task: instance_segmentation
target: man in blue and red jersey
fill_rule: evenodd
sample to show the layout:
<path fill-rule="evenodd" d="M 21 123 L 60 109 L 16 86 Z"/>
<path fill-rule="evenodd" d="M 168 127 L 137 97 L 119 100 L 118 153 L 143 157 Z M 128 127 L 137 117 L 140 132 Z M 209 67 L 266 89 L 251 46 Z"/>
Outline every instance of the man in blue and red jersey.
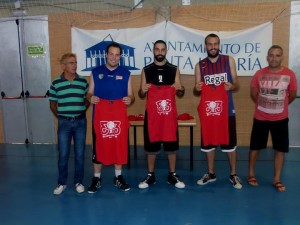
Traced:
<path fill-rule="evenodd" d="M 202 178 L 197 181 L 197 185 L 204 185 L 216 181 L 214 161 L 215 157 L 215 150 L 219 145 L 223 152 L 227 153 L 230 165 L 230 174 L 229 179 L 235 189 L 241 189 L 242 187 L 239 177 L 236 174 L 236 163 L 237 155 L 236 151 L 237 145 L 235 111 L 233 101 L 232 92 L 239 90 L 239 84 L 236 69 L 235 61 L 231 56 L 219 54 L 220 40 L 216 34 L 209 34 L 205 39 L 205 44 L 208 56 L 195 65 L 195 82 L 194 93 L 200 95 L 201 95 L 198 111 L 201 127 L 201 150 L 206 153 L 208 164 L 208 171 Z"/>
<path fill-rule="evenodd" d="M 94 167 L 94 175 L 91 184 L 88 189 L 88 193 L 95 193 L 101 186 L 101 171 L 102 165 L 114 165 L 115 167 L 114 185 L 123 191 L 127 191 L 131 189 L 126 182 L 122 174 L 122 165 L 127 164 L 128 144 L 128 132 L 129 124 L 127 114 L 127 106 L 133 103 L 135 98 L 132 89 L 130 72 L 125 68 L 119 65 L 122 51 L 120 45 L 117 43 L 113 42 L 106 47 L 106 55 L 107 63 L 92 70 L 87 98 L 93 106 L 93 125 L 92 123 L 93 131 L 93 155 L 92 159 Z"/>

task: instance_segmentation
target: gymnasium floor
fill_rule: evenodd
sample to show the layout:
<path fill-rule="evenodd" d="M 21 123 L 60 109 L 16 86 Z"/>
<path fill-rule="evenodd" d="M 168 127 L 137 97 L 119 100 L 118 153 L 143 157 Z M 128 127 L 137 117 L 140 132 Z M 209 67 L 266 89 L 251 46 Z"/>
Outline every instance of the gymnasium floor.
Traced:
<path fill-rule="evenodd" d="M 156 170 L 157 183 L 146 190 L 141 190 L 137 188 L 138 183 L 146 174 L 146 161 L 142 149 L 138 148 L 138 160 L 132 160 L 131 169 L 124 168 L 123 173 L 131 188 L 130 192 L 122 192 L 113 186 L 113 167 L 104 167 L 102 174 L 102 188 L 93 195 L 87 193 L 77 194 L 73 186 L 73 159 L 71 155 L 69 175 L 69 187 L 59 196 L 52 195 L 57 179 L 57 153 L 55 145 L 21 145 L 1 144 L 0 149 L 0 225 L 88 225 L 92 224 L 111 225 L 146 225 L 150 224 L 167 225 L 198 225 L 202 224 L 219 225 L 245 225 L 249 224 L 262 225 L 286 225 L 299 224 L 300 218 L 299 207 L 300 209 L 299 193 L 300 181 L 299 177 L 300 165 L 300 149 L 292 148 L 287 156 L 282 180 L 286 185 L 287 189 L 286 193 L 278 193 L 272 185 L 273 163 L 273 153 L 270 149 L 263 151 L 257 164 L 257 177 L 260 187 L 250 187 L 246 182 L 248 148 L 239 148 L 238 173 L 243 181 L 243 189 L 237 190 L 232 187 L 228 180 L 229 168 L 225 155 L 219 152 L 217 153 L 216 166 L 217 182 L 203 186 L 197 186 L 196 181 L 206 170 L 206 163 L 204 154 L 199 151 L 197 147 L 194 148 L 194 171 L 189 171 L 189 160 L 188 147 L 182 147 L 178 156 L 177 171 L 187 188 L 179 190 L 167 184 L 167 162 L 165 154 L 161 153 L 157 161 Z M 86 167 L 84 185 L 88 187 L 92 174 L 92 165 L 90 161 L 91 146 L 87 146 L 86 155 Z"/>

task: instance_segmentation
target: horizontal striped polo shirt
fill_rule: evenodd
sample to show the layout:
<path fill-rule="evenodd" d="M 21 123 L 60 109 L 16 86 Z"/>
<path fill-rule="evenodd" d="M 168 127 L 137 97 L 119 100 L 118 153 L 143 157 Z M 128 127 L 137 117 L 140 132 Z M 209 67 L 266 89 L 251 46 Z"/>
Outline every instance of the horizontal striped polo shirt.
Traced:
<path fill-rule="evenodd" d="M 85 113 L 86 108 L 85 103 L 86 96 L 88 89 L 88 84 L 87 80 L 83 77 L 76 74 L 75 79 L 71 82 L 65 78 L 63 74 L 54 79 L 50 87 L 49 94 L 49 100 L 52 101 L 57 102 L 58 107 L 57 108 L 58 112 L 58 116 L 72 117 L 81 115 L 81 114 Z"/>

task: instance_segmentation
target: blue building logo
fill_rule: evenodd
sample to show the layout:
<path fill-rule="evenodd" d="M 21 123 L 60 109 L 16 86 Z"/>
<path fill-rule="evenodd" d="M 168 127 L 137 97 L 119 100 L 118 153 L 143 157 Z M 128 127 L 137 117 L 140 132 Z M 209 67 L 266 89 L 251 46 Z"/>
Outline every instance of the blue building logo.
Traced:
<path fill-rule="evenodd" d="M 106 50 L 107 46 L 113 42 L 113 38 L 109 35 L 102 41 L 100 42 L 95 45 L 85 49 L 85 53 L 86 57 L 85 67 L 86 68 L 81 71 L 91 71 L 95 68 L 99 66 L 107 64 L 106 63 Z M 119 65 L 124 67 L 129 70 L 139 70 L 139 68 L 136 68 L 134 50 L 135 48 L 122 44 L 119 43 L 122 49 L 120 61 Z M 108 37 L 110 37 L 111 41 L 106 41 L 104 40 Z"/>

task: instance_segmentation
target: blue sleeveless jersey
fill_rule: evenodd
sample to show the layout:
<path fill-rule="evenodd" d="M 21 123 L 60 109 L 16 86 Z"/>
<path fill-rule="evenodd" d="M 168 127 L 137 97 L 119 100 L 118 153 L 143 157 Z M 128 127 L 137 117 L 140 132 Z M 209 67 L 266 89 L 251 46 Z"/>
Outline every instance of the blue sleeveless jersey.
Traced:
<path fill-rule="evenodd" d="M 115 70 L 111 71 L 104 65 L 103 65 L 92 70 L 92 73 L 94 81 L 94 95 L 100 98 L 108 100 L 116 100 L 128 96 L 128 81 L 130 76 L 130 72 L 126 69 L 124 67 L 118 66 Z"/>

